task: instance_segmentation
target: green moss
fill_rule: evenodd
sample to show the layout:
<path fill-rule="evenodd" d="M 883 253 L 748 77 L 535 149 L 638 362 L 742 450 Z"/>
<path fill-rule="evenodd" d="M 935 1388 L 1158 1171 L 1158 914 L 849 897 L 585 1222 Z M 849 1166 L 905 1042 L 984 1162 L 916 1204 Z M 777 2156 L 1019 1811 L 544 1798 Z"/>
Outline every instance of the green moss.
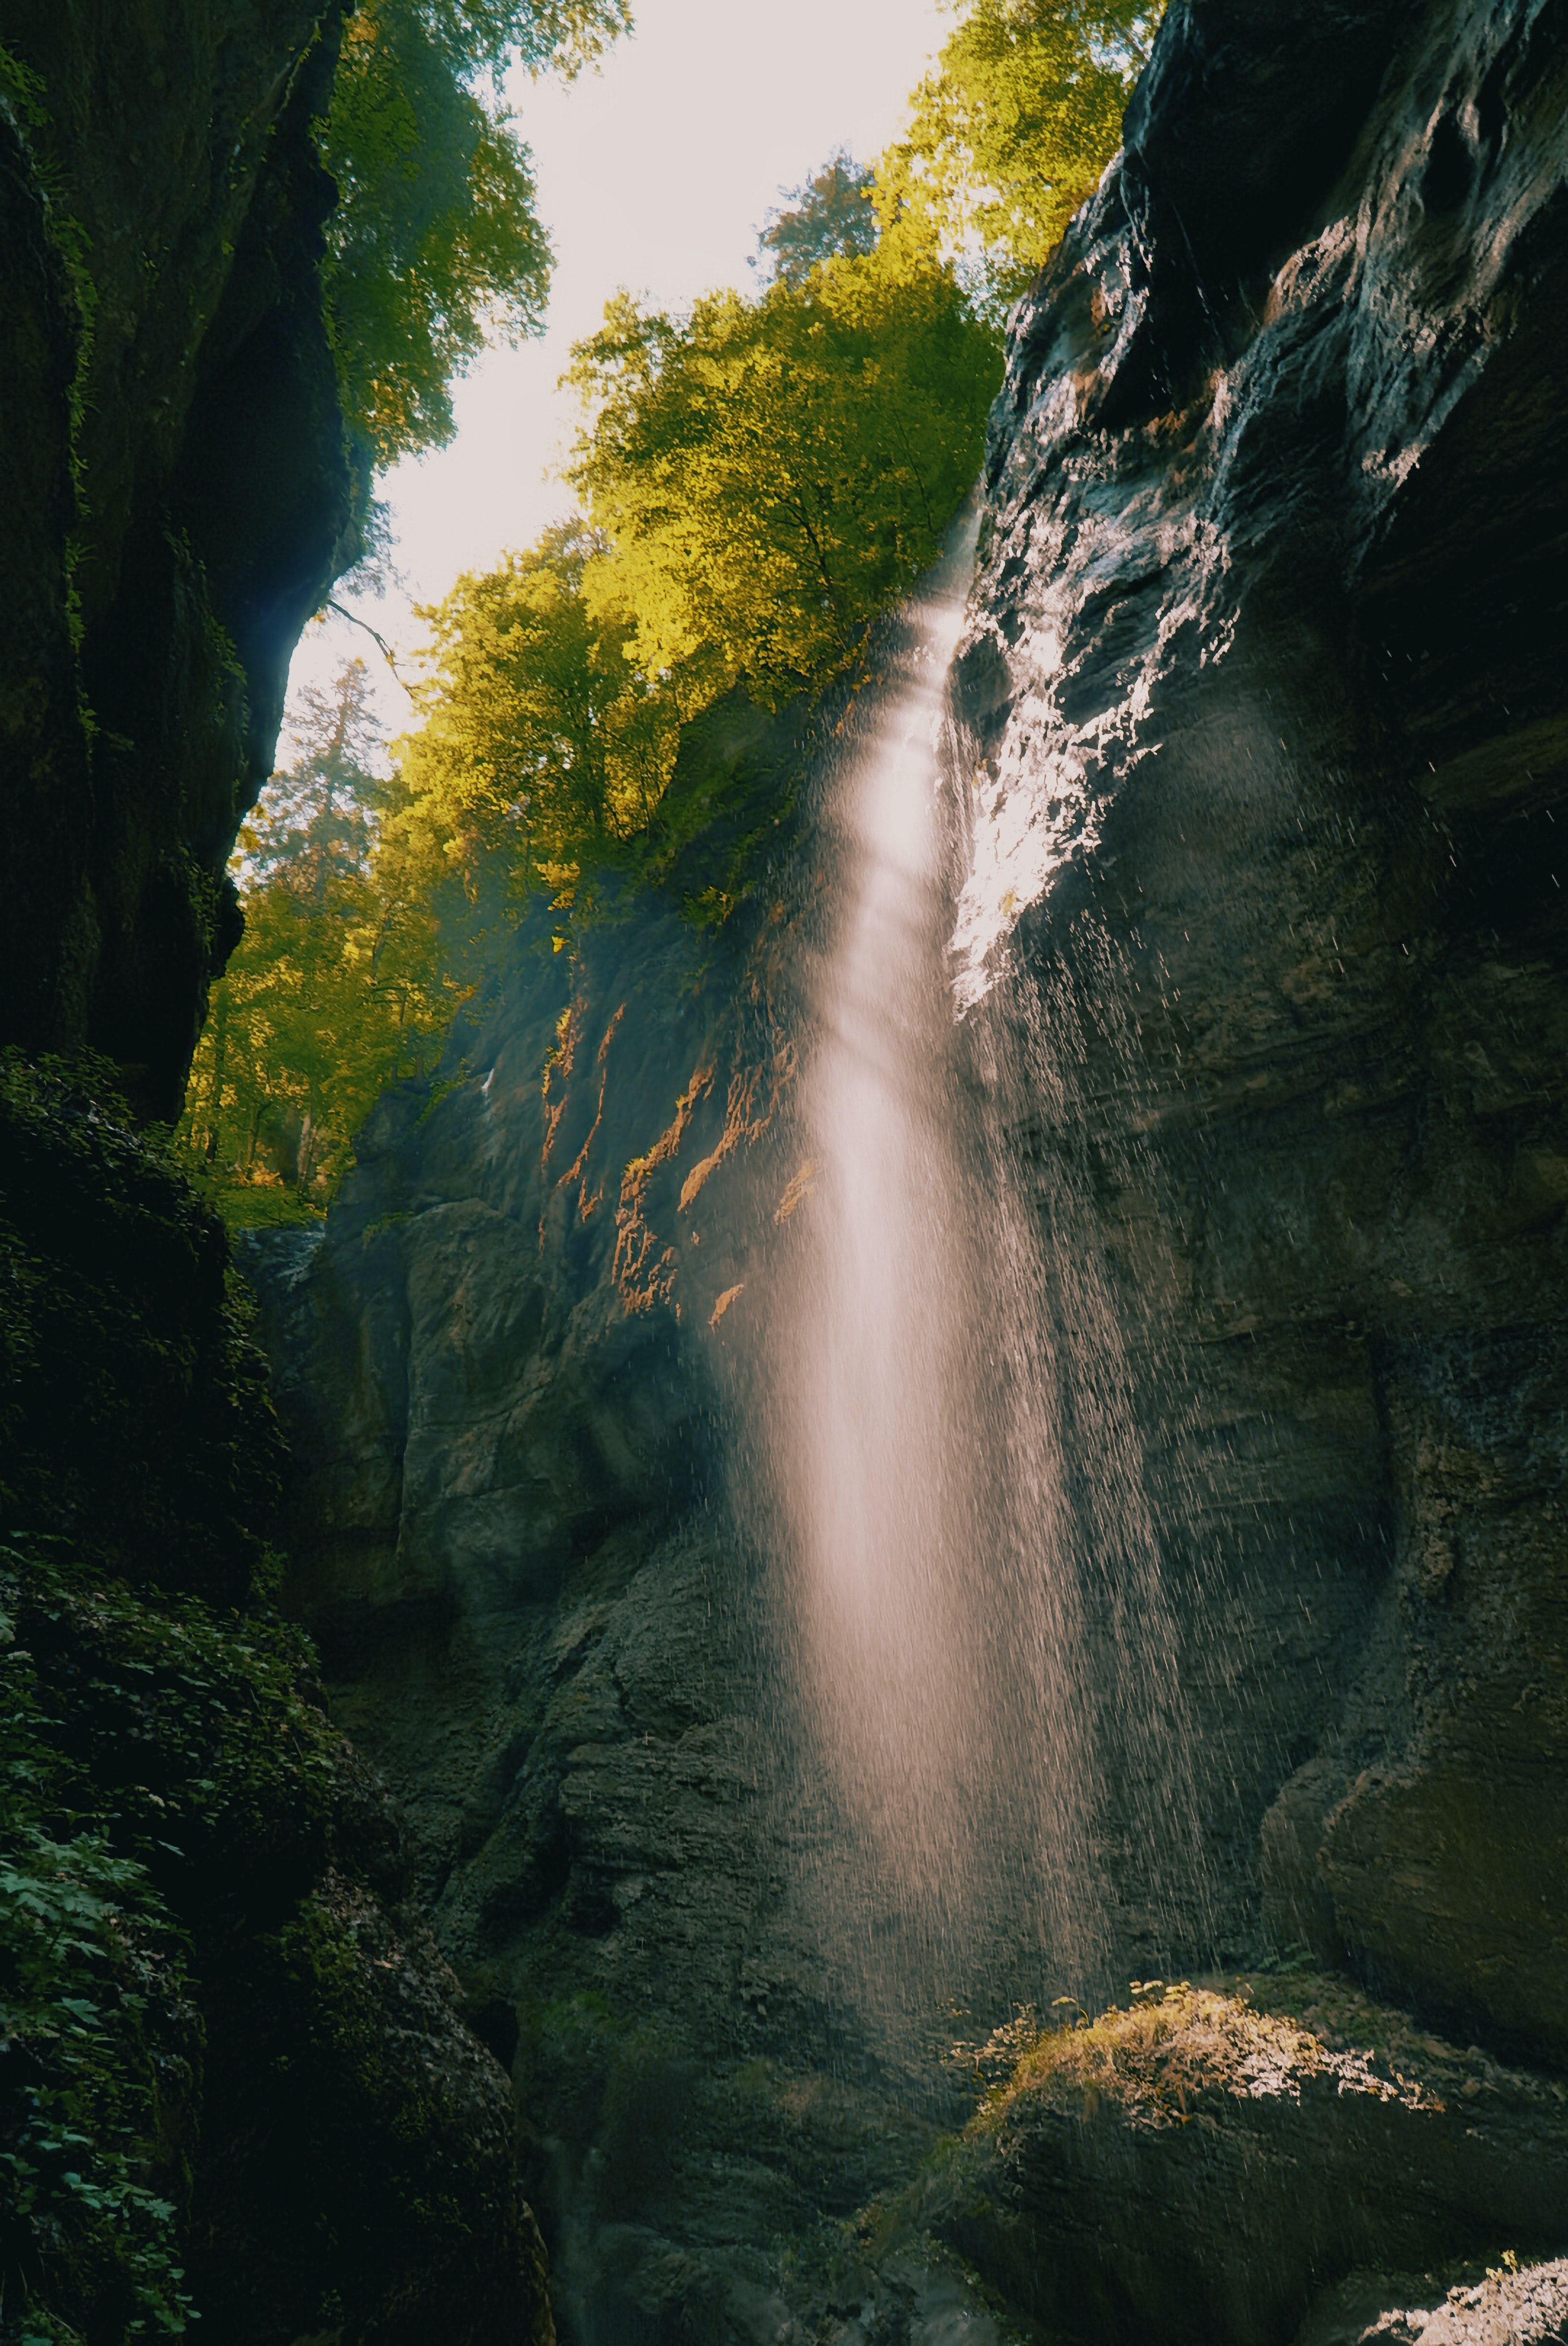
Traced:
<path fill-rule="evenodd" d="M 46 231 L 61 265 L 76 312 L 76 359 L 69 395 L 69 448 L 79 525 L 66 541 L 66 615 L 74 648 L 80 650 L 82 636 L 80 600 L 75 575 L 82 558 L 84 541 L 79 524 L 86 515 L 85 472 L 80 451 L 81 434 L 88 401 L 99 295 L 89 264 L 90 241 L 85 226 L 64 202 L 64 176 L 54 149 L 46 88 L 41 77 L 0 44 L 0 97 L 25 138 L 36 182 L 44 199 Z M 84 715 L 90 727 L 92 719 L 84 704 Z"/>
<path fill-rule="evenodd" d="M 4 2137 L 17 2212 L 5 2251 L 7 2282 L 66 2325 L 58 2335 L 181 2335 L 188 2308 L 178 2232 L 189 2191 L 189 2135 L 199 2086 L 201 2033 L 188 1967 L 240 1936 L 258 1902 L 287 1900 L 322 1862 L 331 1791 L 331 1730 L 298 1692 L 305 1657 L 298 1636 L 263 1612 L 241 1622 L 218 1618 L 197 1599 L 144 1596 L 57 1543 L 0 1548 L 5 1859 L 0 1864 L 0 1977 L 7 2058 L 0 2074 Z"/>
<path fill-rule="evenodd" d="M 231 1235 L 252 1229 L 313 1227 L 325 1221 L 325 1209 L 300 1196 L 297 1190 L 280 1178 L 241 1179 L 234 1178 L 232 1168 L 220 1168 L 211 1174 L 199 1165 L 191 1169 L 192 1185 Z"/>
<path fill-rule="evenodd" d="M 194 2214 L 204 2270 L 210 2269 L 205 2242 L 252 2229 L 288 2247 L 287 2269 L 271 2276 L 284 2319 L 302 2334 L 361 2318 L 366 2306 L 380 2306 L 376 2339 L 415 2346 L 438 2334 L 468 2341 L 505 2333 L 492 2300 L 524 2223 L 510 2162 L 511 2104 L 484 2055 L 455 2030 L 433 1954 L 344 1874 L 330 1872 L 260 1943 L 246 1968 L 244 2002 L 231 2004 L 209 2045 L 209 2090 L 228 2106 L 269 2109 L 268 2139 L 256 2154 L 205 2179 Z M 273 2334 L 252 2326 L 249 2276 L 229 2265 L 211 2272 L 207 2312 L 226 2341 Z"/>

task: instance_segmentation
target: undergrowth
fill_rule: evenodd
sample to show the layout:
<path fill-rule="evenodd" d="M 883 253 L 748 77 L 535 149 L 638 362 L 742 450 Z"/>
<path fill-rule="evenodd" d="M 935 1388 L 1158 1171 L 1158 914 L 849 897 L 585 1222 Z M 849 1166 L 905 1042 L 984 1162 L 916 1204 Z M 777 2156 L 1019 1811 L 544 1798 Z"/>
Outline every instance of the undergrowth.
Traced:
<path fill-rule="evenodd" d="M 0 1858 L 0 2157 L 12 2201 L 3 2247 L 7 2301 L 23 2292 L 30 2308 L 21 2338 L 71 2341 L 89 2314 L 94 2336 L 181 2336 L 189 2315 L 178 2227 L 189 2190 L 188 2149 L 201 2073 L 201 2027 L 188 1994 L 189 1935 L 181 1917 L 199 1880 L 205 1933 L 223 1933 L 225 1902 L 239 1909 L 254 1867 L 306 1869 L 323 1831 L 330 1793 L 330 1729 L 297 1690 L 305 1658 L 297 1636 L 279 1623 L 216 1617 L 199 1600 L 137 1595 L 57 1544 L 0 1546 L 0 1749 L 5 1851 Z"/>
<path fill-rule="evenodd" d="M 0 2334 L 12 2342 L 181 2336 L 191 2315 L 179 2235 L 188 2202 L 204 2049 L 195 1981 L 201 1957 L 242 1924 L 259 1892 L 297 1896 L 320 1862 L 330 1797 L 331 1729 L 301 1692 L 309 1649 L 274 1611 L 264 1527 L 276 1477 L 277 1435 L 217 1229 L 156 1148 L 133 1135 L 97 1063 L 33 1065 L 13 1052 L 0 1056 Z"/>

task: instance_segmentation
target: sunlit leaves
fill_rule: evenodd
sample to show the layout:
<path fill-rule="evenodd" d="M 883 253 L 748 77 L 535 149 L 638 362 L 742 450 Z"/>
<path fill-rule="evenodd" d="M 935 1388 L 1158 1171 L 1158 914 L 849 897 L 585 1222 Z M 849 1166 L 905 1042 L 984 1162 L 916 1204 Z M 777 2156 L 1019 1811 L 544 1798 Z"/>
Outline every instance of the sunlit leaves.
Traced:
<path fill-rule="evenodd" d="M 727 291 L 708 297 L 683 321 L 642 310 L 625 294 L 609 306 L 602 332 L 577 348 L 573 376 L 589 410 L 572 476 L 611 549 L 586 567 L 589 605 L 630 624 L 634 655 L 651 676 L 668 676 L 684 707 L 698 706 L 738 681 L 771 702 L 820 681 L 855 648 L 871 619 L 891 605 L 928 564 L 980 464 L 998 352 L 947 270 L 926 262 L 901 269 L 880 252 L 832 260 L 750 301 Z"/>
<path fill-rule="evenodd" d="M 1076 209 L 1093 189 L 1120 142 L 1122 117 L 1133 83 L 1146 59 L 1164 0 L 973 0 L 913 98 L 908 129 L 877 164 L 877 202 L 885 224 L 901 219 L 905 232 L 952 254 L 979 247 L 988 283 L 1003 296 L 1017 291 L 1042 265 Z"/>
<path fill-rule="evenodd" d="M 509 63 L 571 75 L 594 59 L 630 22 L 626 0 L 361 0 L 346 23 L 321 147 L 338 187 L 340 202 L 327 223 L 329 314 L 350 423 L 376 465 L 451 439 L 451 384 L 491 339 L 514 339 L 539 330 L 547 289 L 551 250 L 537 216 L 530 158 L 497 92 Z"/>
<path fill-rule="evenodd" d="M 871 170 L 858 166 L 842 148 L 804 185 L 788 192 L 786 204 L 769 212 L 758 237 L 758 261 L 769 277 L 801 283 L 815 265 L 835 257 L 869 254 L 876 248 L 878 234 Z"/>
<path fill-rule="evenodd" d="M 652 690 L 627 656 L 629 622 L 593 615 L 583 594 L 584 569 L 603 548 L 585 529 L 551 532 L 530 554 L 510 556 L 494 573 L 463 578 L 442 607 L 425 614 L 433 629 L 433 672 L 414 694 L 425 723 L 402 747 L 399 811 L 388 831 L 428 864 L 436 838 L 449 863 L 472 876 L 486 850 L 497 851 L 514 888 L 524 892 L 545 878 L 559 890 L 583 864 L 614 862 L 617 846 L 643 828 L 662 792 L 674 755 L 679 719 L 669 699 Z"/>
<path fill-rule="evenodd" d="M 341 202 L 328 223 L 330 311 L 348 414 L 378 464 L 451 438 L 451 382 L 494 336 L 516 337 L 539 328 L 547 288 L 550 250 L 536 216 L 529 158 L 503 108 L 473 84 L 472 69 L 441 26 L 406 0 L 370 0 L 347 25 L 322 146 L 338 184 Z"/>
<path fill-rule="evenodd" d="M 356 1126 L 385 1086 L 432 1063 L 464 988 L 424 876 L 387 843 L 387 786 L 376 776 L 363 664 L 351 662 L 331 693 L 307 695 L 298 758 L 270 789 L 241 837 L 239 862 L 246 920 L 244 938 L 210 998 L 208 1020 L 188 1083 L 184 1142 L 232 1219 L 276 1219 L 328 1192 L 347 1159 Z"/>

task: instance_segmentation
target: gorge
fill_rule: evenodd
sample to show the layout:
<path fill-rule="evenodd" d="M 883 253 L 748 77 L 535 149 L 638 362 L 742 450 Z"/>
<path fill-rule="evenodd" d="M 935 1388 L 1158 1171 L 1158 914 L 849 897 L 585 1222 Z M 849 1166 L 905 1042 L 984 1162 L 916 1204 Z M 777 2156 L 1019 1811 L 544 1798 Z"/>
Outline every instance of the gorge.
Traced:
<path fill-rule="evenodd" d="M 158 1884 L 189 1953 L 132 1933 L 159 2098 L 145 2173 L 176 2203 L 210 2335 L 283 2345 L 559 2337 L 575 2346 L 1104 2346 L 1552 2340 L 1568 2334 L 1568 1614 L 1562 1345 L 1568 1177 L 1563 325 L 1568 288 L 1568 11 L 1559 0 L 1173 0 L 1108 173 L 1012 317 L 983 479 L 937 571 L 826 694 L 769 712 L 734 692 L 685 729 L 669 801 L 697 811 L 657 888 L 622 891 L 559 952 L 539 906 L 428 1078 L 382 1097 L 324 1224 L 236 1240 L 289 1454 L 238 1464 L 268 1410 L 212 1219 L 68 1070 L 5 1063 L 7 1647 L 73 1780 L 195 1818 Z M 158 53 L 170 87 L 229 87 L 261 153 L 230 237 L 255 270 L 207 320 L 209 361 L 149 357 L 113 450 L 90 456 L 99 552 L 71 616 L 70 325 L 39 178 L 9 109 L 7 331 L 35 369 L 0 390 L 30 493 L 5 520 L 8 859 L 49 875 L 16 898 L 8 1040 L 117 1059 L 144 1112 L 176 1082 L 221 931 L 222 862 L 280 699 L 275 652 L 344 557 L 351 483 L 324 458 L 258 534 L 255 444 L 220 404 L 321 446 L 309 162 L 290 143 L 304 40 L 233 0 L 257 53 Z M 232 1609 L 252 1678 L 203 1646 L 222 1712 L 289 1724 L 286 1770 L 174 1719 L 168 1647 L 207 1634 L 187 1601 Z M 748 883 L 722 923 L 689 917 L 706 859 L 745 842 Z M 141 570 L 111 546 L 112 479 L 140 515 Z M 67 2335 L 134 2335 L 107 2298 Z M 203 664 L 210 602 L 240 666 Z M 91 1585 L 48 1576 L 75 1541 Z"/>

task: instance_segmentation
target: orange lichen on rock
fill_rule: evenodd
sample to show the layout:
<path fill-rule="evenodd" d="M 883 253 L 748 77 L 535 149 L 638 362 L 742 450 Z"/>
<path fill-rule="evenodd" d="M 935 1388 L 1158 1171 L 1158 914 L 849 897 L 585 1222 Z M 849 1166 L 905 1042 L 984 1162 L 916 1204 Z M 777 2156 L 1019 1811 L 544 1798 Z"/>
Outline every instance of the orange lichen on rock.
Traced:
<path fill-rule="evenodd" d="M 774 1054 L 769 1065 L 738 1069 L 729 1083 L 724 1129 L 715 1149 L 694 1168 L 683 1186 L 679 1202 L 680 1211 L 687 1211 L 712 1173 L 743 1142 L 749 1145 L 764 1135 L 770 1126 L 784 1087 L 793 1077 L 798 1062 L 794 1042 L 786 1042 Z M 759 1117 L 755 1112 L 758 1092 L 766 1077 L 769 1085 L 767 1107 Z"/>
<path fill-rule="evenodd" d="M 811 1194 L 821 1168 L 819 1160 L 808 1159 L 798 1169 L 785 1188 L 774 1214 L 775 1224 L 780 1226 L 791 1217 L 800 1204 Z"/>
<path fill-rule="evenodd" d="M 581 1220 L 586 1224 L 603 1199 L 604 1179 L 590 1195 L 588 1188 L 586 1168 L 590 1149 L 602 1126 L 607 1081 L 607 1059 L 610 1045 L 626 1014 L 626 1005 L 623 1003 L 609 1021 L 596 1056 L 600 1073 L 595 1118 L 573 1163 L 555 1183 L 556 1190 L 578 1184 L 578 1210 Z"/>
<path fill-rule="evenodd" d="M 555 1028 L 556 1041 L 545 1057 L 541 1090 L 545 1109 L 545 1132 L 541 1154 L 541 1172 L 547 1164 L 566 1102 L 565 1085 L 572 1073 L 585 1015 L 585 1005 L 575 1001 L 563 1012 Z M 559 1099 L 552 1099 L 552 1086 L 558 1076 L 564 1086 Z"/>
<path fill-rule="evenodd" d="M 665 1246 L 649 1267 L 649 1260 L 657 1243 L 644 1212 L 647 1186 L 654 1173 L 677 1155 L 697 1105 L 712 1085 L 713 1069 L 708 1066 L 695 1071 L 686 1092 L 679 1097 L 672 1122 L 647 1154 L 631 1161 L 626 1168 L 616 1213 L 617 1238 L 611 1270 L 627 1314 L 637 1314 L 670 1299 L 679 1261 L 671 1247 Z"/>

